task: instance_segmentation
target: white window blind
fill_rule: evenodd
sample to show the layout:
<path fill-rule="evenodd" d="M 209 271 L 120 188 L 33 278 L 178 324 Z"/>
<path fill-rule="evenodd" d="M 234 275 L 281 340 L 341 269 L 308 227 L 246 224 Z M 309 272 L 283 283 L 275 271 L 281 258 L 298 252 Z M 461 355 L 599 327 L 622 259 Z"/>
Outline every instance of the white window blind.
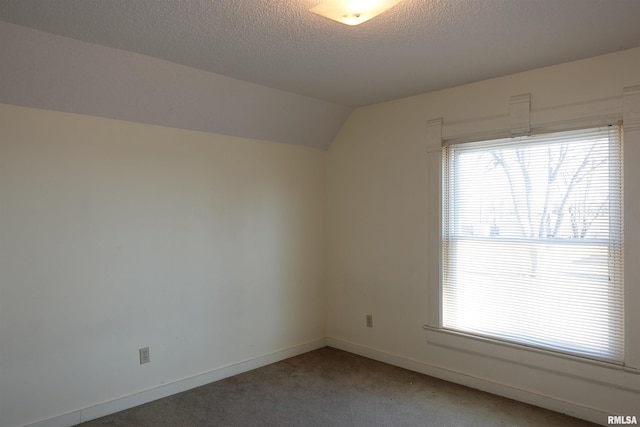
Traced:
<path fill-rule="evenodd" d="M 604 127 L 496 140 L 448 145 L 444 149 L 442 326 L 448 329 L 564 353 L 622 364 L 624 357 L 622 203 L 622 155 L 621 124 Z"/>

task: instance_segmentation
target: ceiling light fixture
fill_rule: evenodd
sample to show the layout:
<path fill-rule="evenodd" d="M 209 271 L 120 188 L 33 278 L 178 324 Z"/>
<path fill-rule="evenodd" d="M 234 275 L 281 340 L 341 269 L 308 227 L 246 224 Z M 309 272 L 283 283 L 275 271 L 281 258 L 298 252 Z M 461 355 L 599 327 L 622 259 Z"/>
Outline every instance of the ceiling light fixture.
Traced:
<path fill-rule="evenodd" d="M 328 0 L 308 10 L 313 13 L 344 24 L 352 26 L 358 25 L 371 19 L 398 4 L 402 0 Z"/>

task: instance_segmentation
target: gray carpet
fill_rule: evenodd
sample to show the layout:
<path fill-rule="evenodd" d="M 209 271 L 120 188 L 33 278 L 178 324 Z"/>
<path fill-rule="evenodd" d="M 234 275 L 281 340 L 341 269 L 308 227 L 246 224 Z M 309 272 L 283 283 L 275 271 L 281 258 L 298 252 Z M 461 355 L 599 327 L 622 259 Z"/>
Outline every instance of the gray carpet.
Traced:
<path fill-rule="evenodd" d="M 453 426 L 457 427 L 520 426 L 553 426 L 574 427 L 595 425 L 568 416 L 447 382 L 331 348 L 324 348 L 235 376 L 93 421 L 81 425 L 85 427 L 112 426 L 346 426 Z"/>

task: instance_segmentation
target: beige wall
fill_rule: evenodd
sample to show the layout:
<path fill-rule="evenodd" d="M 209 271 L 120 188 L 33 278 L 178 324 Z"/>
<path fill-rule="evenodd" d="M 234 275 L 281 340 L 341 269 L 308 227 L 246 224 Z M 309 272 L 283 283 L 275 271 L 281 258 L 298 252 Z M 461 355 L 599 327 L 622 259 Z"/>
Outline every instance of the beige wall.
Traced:
<path fill-rule="evenodd" d="M 330 148 L 328 160 L 328 266 L 327 275 L 329 344 L 455 381 L 606 423 L 606 414 L 637 414 L 639 409 L 640 375 L 515 349 L 428 333 L 421 327 L 431 320 L 429 292 L 439 274 L 428 267 L 439 255 L 439 231 L 429 227 L 428 215 L 438 215 L 439 196 L 428 185 L 439 177 L 428 167 L 428 147 L 427 136 L 427 120 L 443 118 L 443 138 L 471 137 L 509 129 L 509 101 L 512 96 L 531 93 L 531 122 L 534 127 L 558 127 L 584 121 L 596 122 L 606 117 L 622 117 L 624 111 L 623 92 L 625 87 L 640 85 L 640 48 L 603 56 L 357 109 L 345 124 Z M 626 274 L 630 360 L 638 362 L 640 319 L 634 308 L 640 306 L 640 270 L 635 260 L 640 250 L 640 178 L 636 165 L 640 163 L 640 136 L 638 130 L 625 134 L 626 212 Z M 365 314 L 374 314 L 374 328 L 365 328 Z"/>
<path fill-rule="evenodd" d="M 324 270 L 325 151 L 296 146 L 0 104 L 0 426 L 10 427 L 47 419 L 266 355 L 316 342 L 325 336 Z M 150 346 L 151 364 L 138 365 L 138 348 Z"/>

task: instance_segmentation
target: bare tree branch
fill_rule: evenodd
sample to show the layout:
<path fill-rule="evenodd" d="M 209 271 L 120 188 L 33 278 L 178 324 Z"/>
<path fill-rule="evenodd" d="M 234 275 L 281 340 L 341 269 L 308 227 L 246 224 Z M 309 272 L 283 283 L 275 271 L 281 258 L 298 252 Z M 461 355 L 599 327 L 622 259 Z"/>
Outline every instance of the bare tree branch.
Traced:
<path fill-rule="evenodd" d="M 573 175 L 567 187 L 561 202 L 558 208 L 558 213 L 554 230 L 552 236 L 556 236 L 559 229 L 562 223 L 564 216 L 564 212 L 565 206 L 573 189 L 578 182 L 585 176 L 583 172 L 585 168 L 588 164 L 592 153 L 595 147 L 594 143 L 590 148 L 588 152 L 585 156 L 582 162 Z M 592 167 L 589 171 L 593 171 L 596 167 Z"/>
<path fill-rule="evenodd" d="M 502 156 L 498 154 L 494 151 L 492 154 L 496 165 L 501 166 L 504 171 L 508 181 L 514 207 L 517 222 L 521 230 L 522 235 L 526 235 L 525 232 L 520 215 L 519 209 L 519 205 L 516 196 L 516 192 L 514 186 L 513 181 L 510 170 Z"/>
<path fill-rule="evenodd" d="M 529 165 L 525 158 L 523 151 L 518 149 L 516 152 L 516 157 L 521 170 L 522 175 L 525 187 L 525 198 L 526 212 L 528 223 L 529 232 L 528 236 L 533 238 L 533 222 L 531 208 L 531 199 L 532 187 L 531 180 L 529 172 Z"/>

